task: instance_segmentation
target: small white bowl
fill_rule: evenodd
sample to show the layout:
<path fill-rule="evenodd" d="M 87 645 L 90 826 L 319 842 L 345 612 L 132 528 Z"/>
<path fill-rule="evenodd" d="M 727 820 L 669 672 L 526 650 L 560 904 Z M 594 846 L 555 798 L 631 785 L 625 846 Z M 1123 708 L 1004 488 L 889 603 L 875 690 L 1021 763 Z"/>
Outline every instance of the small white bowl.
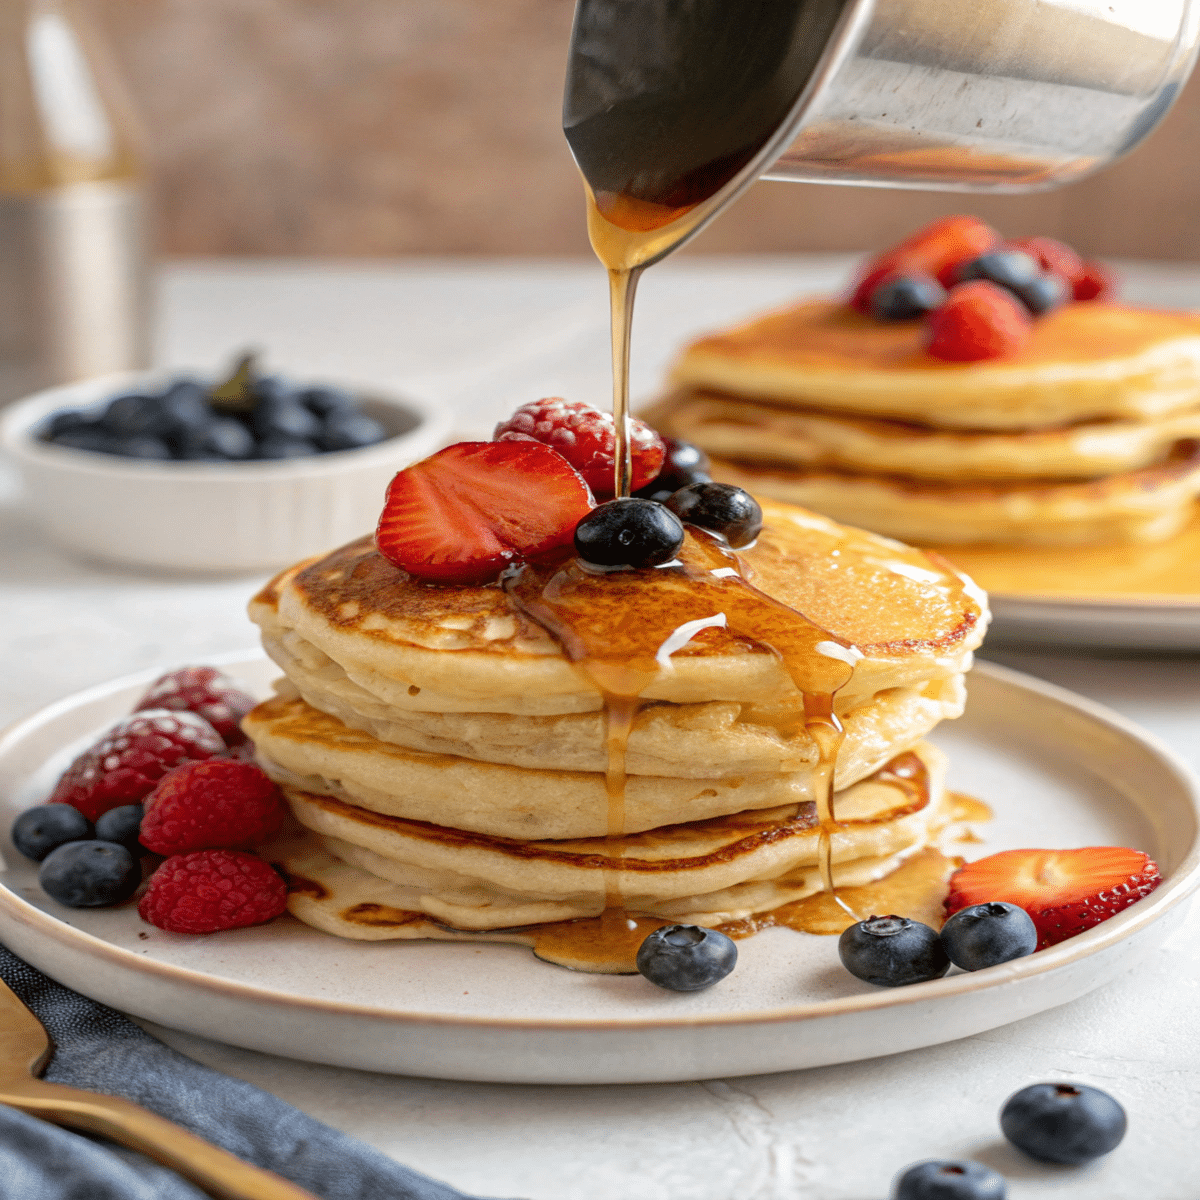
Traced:
<path fill-rule="evenodd" d="M 26 503 L 55 543 L 84 557 L 127 566 L 189 572 L 253 572 L 278 567 L 333 548 L 375 529 L 387 484 L 399 469 L 437 449 L 449 436 L 450 416 L 418 398 L 384 396 L 372 388 L 335 381 L 362 398 L 362 410 L 382 422 L 394 436 L 369 447 L 290 460 L 211 463 L 140 461 L 63 447 L 40 440 L 37 432 L 50 413 L 98 406 L 128 390 L 154 390 L 189 372 L 157 371 L 111 375 L 43 391 L 7 407 L 0 416 L 0 444 L 20 467 Z"/>

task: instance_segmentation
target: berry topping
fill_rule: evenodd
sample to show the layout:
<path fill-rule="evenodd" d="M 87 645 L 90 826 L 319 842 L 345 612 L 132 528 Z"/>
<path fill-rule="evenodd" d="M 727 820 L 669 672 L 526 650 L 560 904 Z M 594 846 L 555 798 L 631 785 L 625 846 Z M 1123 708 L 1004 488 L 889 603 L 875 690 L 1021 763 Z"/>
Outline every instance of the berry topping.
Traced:
<path fill-rule="evenodd" d="M 916 319 L 939 307 L 946 300 L 946 291 L 937 280 L 926 274 L 890 275 L 882 279 L 874 289 L 869 302 L 869 314 L 880 321 L 898 321 Z"/>
<path fill-rule="evenodd" d="M 1092 928 L 1152 892 L 1162 881 L 1157 865 L 1142 852 L 1122 847 L 1090 847 L 1066 850 L 1014 850 L 994 854 L 966 865 L 952 876 L 945 910 L 951 915 L 968 906 L 1003 901 L 1022 907 L 1032 919 L 1038 934 L 1039 950 Z"/>
<path fill-rule="evenodd" d="M 644 487 L 636 490 L 634 494 L 639 497 L 663 502 L 678 489 L 692 483 L 711 480 L 709 459 L 705 452 L 695 445 L 681 440 L 664 438 L 665 455 L 662 467 L 657 477 Z"/>
<path fill-rule="evenodd" d="M 980 280 L 959 285 L 952 290 L 945 304 L 929 315 L 927 350 L 932 356 L 951 361 L 976 361 L 1017 353 L 1027 341 L 1032 327 L 1032 320 L 1024 305 L 1005 289 L 993 283 Z"/>
<path fill-rule="evenodd" d="M 123 845 L 137 858 L 146 852 L 139 839 L 141 824 L 144 814 L 143 804 L 133 804 L 111 809 L 98 818 L 95 825 L 95 835 L 98 839 Z M 70 812 L 69 806 L 59 806 Z"/>
<path fill-rule="evenodd" d="M 208 933 L 265 923 L 286 910 L 286 886 L 283 879 L 269 864 L 249 853 L 219 849 L 199 851 L 166 859 L 150 878 L 148 888 L 138 905 L 139 914 L 147 922 L 170 932 L 190 934 Z"/>
<path fill-rule="evenodd" d="M 688 485 L 672 495 L 665 505 L 682 521 L 721 536 L 731 547 L 738 548 L 746 546 L 755 540 L 762 528 L 763 514 L 758 502 L 745 490 L 731 485 L 714 482 L 700 482 Z"/>
<path fill-rule="evenodd" d="M 997 249 L 979 256 L 960 265 L 955 271 L 955 282 L 960 283 L 976 280 L 986 280 L 1013 290 L 1036 280 L 1042 273 L 1036 259 L 1023 251 L 1011 249 Z"/>
<path fill-rule="evenodd" d="M 941 932 L 942 943 L 952 963 L 967 971 L 979 970 L 1031 954 L 1037 949 L 1038 935 L 1032 920 L 1024 910 L 1011 903 L 989 902 L 961 909 L 948 919 Z"/>
<path fill-rule="evenodd" d="M 135 712 L 147 709 L 168 709 L 174 711 L 191 711 L 204 718 L 221 736 L 230 748 L 245 741 L 239 722 L 257 701 L 238 688 L 232 679 L 213 667 L 198 666 L 181 668 L 157 679 L 134 708 Z"/>
<path fill-rule="evenodd" d="M 1113 273 L 1100 263 L 1091 261 L 1085 262 L 1082 276 L 1073 284 L 1073 297 L 1074 301 L 1109 300 L 1115 294 L 1117 282 Z"/>
<path fill-rule="evenodd" d="M 123 846 L 107 841 L 87 840 L 69 842 L 52 851 L 43 861 L 38 877 L 41 887 L 51 898 L 69 907 L 100 907 L 118 904 L 132 896 L 141 881 L 141 870 L 136 858 Z"/>
<path fill-rule="evenodd" d="M 1039 276 L 1029 283 L 1018 286 L 1012 289 L 1028 310 L 1035 316 L 1043 315 L 1067 302 L 1071 297 L 1068 286 L 1061 277 L 1047 272 Z"/>
<path fill-rule="evenodd" d="M 847 928 L 840 936 L 838 950 L 842 963 L 851 974 L 864 981 L 878 986 L 895 987 L 940 978 L 949 968 L 950 962 L 936 931 L 928 926 L 901 916 L 872 916 Z"/>
<path fill-rule="evenodd" d="M 40 862 L 55 849 L 69 842 L 90 839 L 93 835 L 92 823 L 78 810 L 66 804 L 44 804 L 24 811 L 16 818 L 11 831 L 12 842 L 19 853 L 30 859 Z"/>
<path fill-rule="evenodd" d="M 615 472 L 615 425 L 613 416 L 580 401 L 568 401 L 559 397 L 551 397 L 521 405 L 511 417 L 497 425 L 493 437 L 494 441 L 529 440 L 541 442 L 555 449 L 582 475 L 596 497 L 603 499 L 614 496 Z M 632 417 L 628 422 L 632 461 L 631 491 L 642 488 L 659 474 L 664 460 L 664 445 L 659 435 L 642 421 Z"/>
<path fill-rule="evenodd" d="M 588 488 L 582 477 L 560 454 L 534 439 L 489 442 L 462 442 L 448 447 L 398 473 L 389 485 L 375 540 L 381 554 L 420 580 L 444 584 L 480 584 L 493 581 L 507 565 L 569 548 L 576 524 L 593 508 Z"/>
<path fill-rule="evenodd" d="M 675 558 L 684 541 L 683 526 L 677 517 L 662 504 L 652 500 L 630 497 L 606 502 L 592 511 L 577 524 L 574 536 L 575 549 L 580 558 L 593 565 L 609 567 L 649 567 L 667 562 Z"/>
<path fill-rule="evenodd" d="M 142 844 L 158 854 L 169 855 L 196 850 L 220 848 L 246 848 L 279 832 L 287 810 L 278 788 L 258 766 L 228 758 L 185 765 L 164 776 L 146 799 L 140 837 Z"/>
<path fill-rule="evenodd" d="M 892 1200 L 1005 1200 L 1007 1192 L 1005 1180 L 999 1173 L 981 1164 L 967 1160 L 959 1161 L 934 1160 L 916 1164 L 906 1169 L 893 1184 Z"/>
<path fill-rule="evenodd" d="M 1070 288 L 1083 277 L 1085 266 L 1083 260 L 1074 249 L 1062 242 L 1052 238 L 1041 236 L 1013 240 L 1011 246 L 1028 254 L 1035 259 L 1042 270 L 1059 276 Z"/>
<path fill-rule="evenodd" d="M 687 992 L 701 990 L 718 982 L 733 972 L 737 959 L 737 947 L 733 940 L 716 930 L 690 925 L 673 925 L 660 928 L 648 935 L 639 948 L 636 960 L 638 971 L 651 982 L 664 989 Z"/>
<path fill-rule="evenodd" d="M 225 743 L 209 723 L 194 713 L 155 709 L 135 713 L 114 726 L 100 741 L 76 758 L 58 782 L 47 802 L 71 804 L 93 822 L 111 808 L 141 802 L 165 773 L 185 763 L 202 761 L 226 753 Z"/>
<path fill-rule="evenodd" d="M 1021 1089 L 1006 1101 L 1000 1113 L 1001 1128 L 1006 1138 L 1027 1155 L 1039 1161 L 1072 1165 L 1084 1163 L 1108 1153 L 1120 1143 L 1126 1131 L 1127 1121 L 1124 1109 L 1113 1097 L 1101 1090 L 1081 1085 L 1042 1083 Z"/>

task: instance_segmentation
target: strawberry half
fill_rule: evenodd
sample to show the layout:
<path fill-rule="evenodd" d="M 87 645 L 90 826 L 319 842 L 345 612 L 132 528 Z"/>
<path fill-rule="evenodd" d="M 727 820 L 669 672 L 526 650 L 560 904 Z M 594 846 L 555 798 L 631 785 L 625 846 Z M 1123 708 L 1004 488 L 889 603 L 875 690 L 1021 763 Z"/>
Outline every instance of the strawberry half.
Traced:
<path fill-rule="evenodd" d="M 508 564 L 540 557 L 571 546 L 575 526 L 593 507 L 592 495 L 582 477 L 561 455 L 539 441 L 465 442 L 452 445 L 398 473 L 390 483 L 376 533 L 376 544 L 381 554 L 416 578 L 433 583 L 471 585 L 493 581 Z"/>
<path fill-rule="evenodd" d="M 1029 849 L 1001 852 L 968 864 L 951 876 L 949 893 L 945 902 L 947 916 L 975 904 L 1001 901 L 1018 905 L 1031 916 L 1039 935 L 1040 950 L 1090 929 L 1152 892 L 1162 881 L 1158 866 L 1144 853 L 1124 847 L 1089 847 L 1080 849 L 1058 850 Z"/>

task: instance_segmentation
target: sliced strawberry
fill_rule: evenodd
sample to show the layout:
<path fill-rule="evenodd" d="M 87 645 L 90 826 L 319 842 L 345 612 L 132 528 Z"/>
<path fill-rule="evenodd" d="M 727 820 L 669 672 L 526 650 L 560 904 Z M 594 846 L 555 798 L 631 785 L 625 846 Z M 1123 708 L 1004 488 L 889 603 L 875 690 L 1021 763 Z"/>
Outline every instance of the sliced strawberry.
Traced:
<path fill-rule="evenodd" d="M 1074 284 L 1074 301 L 1109 300 L 1114 296 L 1117 288 L 1117 280 L 1115 274 L 1102 264 L 1095 261 L 1088 261 L 1083 264 L 1083 274 Z"/>
<path fill-rule="evenodd" d="M 1071 290 L 1083 276 L 1085 271 L 1085 265 L 1080 255 L 1071 247 L 1056 239 L 1042 236 L 1036 236 L 1023 239 L 1018 239 L 1008 244 L 1012 248 L 1019 249 L 1030 255 L 1039 263 L 1043 270 L 1057 275 L 1065 281 Z"/>
<path fill-rule="evenodd" d="M 927 349 L 932 356 L 951 361 L 978 361 L 1014 354 L 1022 348 L 1032 331 L 1032 319 L 1027 308 L 1006 289 L 988 281 L 972 281 L 954 287 L 945 303 L 929 315 L 927 322 Z"/>
<path fill-rule="evenodd" d="M 1027 849 L 1001 852 L 967 864 L 951 877 L 949 894 L 945 902 L 947 915 L 976 904 L 1000 901 L 1018 905 L 1031 916 L 1039 934 L 1039 950 L 1062 941 L 1101 923 L 1152 892 L 1162 881 L 1158 866 L 1144 853 L 1124 847 L 1089 847 L 1066 850 Z"/>
<path fill-rule="evenodd" d="M 376 546 L 385 557 L 420 580 L 445 584 L 478 584 L 494 581 L 507 564 L 540 557 L 571 545 L 575 526 L 594 506 L 584 478 L 558 453 L 537 440 L 497 442 L 462 442 L 448 447 L 398 473 L 389 486 L 376 534 Z"/>

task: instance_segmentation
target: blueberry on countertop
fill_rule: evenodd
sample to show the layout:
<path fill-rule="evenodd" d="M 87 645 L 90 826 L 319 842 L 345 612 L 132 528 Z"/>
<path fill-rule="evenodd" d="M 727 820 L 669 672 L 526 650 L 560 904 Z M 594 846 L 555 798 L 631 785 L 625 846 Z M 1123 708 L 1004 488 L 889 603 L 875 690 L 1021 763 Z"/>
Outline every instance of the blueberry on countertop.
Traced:
<path fill-rule="evenodd" d="M 666 506 L 684 522 L 720 535 L 734 548 L 744 547 L 755 540 L 762 528 L 763 516 L 761 507 L 747 491 L 732 485 L 708 481 L 692 483 L 678 490 L 666 502 Z"/>
<path fill-rule="evenodd" d="M 684 540 L 684 530 L 679 518 L 661 503 L 636 497 L 613 499 L 598 506 L 579 522 L 575 529 L 574 544 L 579 557 L 588 563 L 599 566 L 649 567 L 668 562 L 677 554 Z"/>
<path fill-rule="evenodd" d="M 840 936 L 838 948 L 841 961 L 848 971 L 859 979 L 877 986 L 896 987 L 939 978 L 949 969 L 950 961 L 938 935 L 931 927 L 901 916 L 872 916 L 847 928 Z"/>
<path fill-rule="evenodd" d="M 919 318 L 941 306 L 947 295 L 945 288 L 933 277 L 926 275 L 906 275 L 883 280 L 872 293 L 869 304 L 870 315 L 880 321 L 901 321 Z"/>
<path fill-rule="evenodd" d="M 43 860 L 38 877 L 41 887 L 52 898 L 69 907 L 102 907 L 118 904 L 133 895 L 142 879 L 139 863 L 124 846 L 112 842 L 92 840 L 69 842 L 56 848 Z"/>
<path fill-rule="evenodd" d="M 701 990 L 718 982 L 732 972 L 737 962 L 737 946 L 731 938 L 715 930 L 692 925 L 672 925 L 657 929 L 646 938 L 639 949 L 636 961 L 638 971 L 651 982 L 664 989 L 687 992 Z"/>
<path fill-rule="evenodd" d="M 136 858 L 147 851 L 139 842 L 140 827 L 144 814 L 143 804 L 128 804 L 111 809 L 97 817 L 95 825 L 95 837 L 103 841 L 112 842 L 125 847 Z"/>
<path fill-rule="evenodd" d="M 1004 1178 L 992 1169 L 972 1161 L 931 1160 L 913 1165 L 898 1176 L 893 1186 L 892 1200 L 1005 1200 L 1007 1190 Z"/>
<path fill-rule="evenodd" d="M 1005 1137 L 1027 1155 L 1039 1161 L 1063 1164 L 1081 1164 L 1108 1153 L 1120 1143 L 1126 1131 L 1127 1119 L 1123 1107 L 1106 1092 L 1088 1086 L 1059 1083 L 1040 1083 L 1021 1089 L 1008 1099 L 1001 1110 L 1000 1125 Z"/>
<path fill-rule="evenodd" d="M 1023 909 L 1008 902 L 991 902 L 971 906 L 958 911 L 947 920 L 941 931 L 942 943 L 952 963 L 966 971 L 976 971 L 1031 954 L 1037 949 L 1038 933 L 1033 921 Z"/>
<path fill-rule="evenodd" d="M 69 842 L 88 839 L 93 836 L 92 825 L 80 811 L 68 804 L 57 803 L 39 805 L 24 811 L 16 819 L 12 827 L 11 835 L 14 846 L 22 855 L 35 861 L 41 861 L 56 848 Z"/>

